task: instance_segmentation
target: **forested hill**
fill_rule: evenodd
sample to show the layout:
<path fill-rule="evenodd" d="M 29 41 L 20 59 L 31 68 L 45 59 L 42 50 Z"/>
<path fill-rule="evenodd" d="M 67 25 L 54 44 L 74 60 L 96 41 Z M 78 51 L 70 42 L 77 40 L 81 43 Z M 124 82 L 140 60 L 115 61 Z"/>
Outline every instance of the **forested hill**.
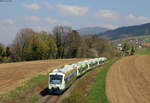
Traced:
<path fill-rule="evenodd" d="M 145 24 L 133 26 L 123 27 L 113 30 L 106 31 L 105 33 L 99 35 L 102 35 L 108 37 L 112 39 L 117 39 L 123 36 L 123 35 L 130 36 L 139 36 L 146 35 L 150 35 L 150 23 Z"/>

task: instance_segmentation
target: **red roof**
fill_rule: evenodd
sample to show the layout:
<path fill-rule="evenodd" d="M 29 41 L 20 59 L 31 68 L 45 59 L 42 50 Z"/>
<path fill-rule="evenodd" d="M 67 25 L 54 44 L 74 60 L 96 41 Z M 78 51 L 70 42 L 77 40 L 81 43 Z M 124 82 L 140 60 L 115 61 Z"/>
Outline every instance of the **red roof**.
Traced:
<path fill-rule="evenodd" d="M 146 47 L 150 47 L 150 43 L 142 43 L 142 46 Z"/>

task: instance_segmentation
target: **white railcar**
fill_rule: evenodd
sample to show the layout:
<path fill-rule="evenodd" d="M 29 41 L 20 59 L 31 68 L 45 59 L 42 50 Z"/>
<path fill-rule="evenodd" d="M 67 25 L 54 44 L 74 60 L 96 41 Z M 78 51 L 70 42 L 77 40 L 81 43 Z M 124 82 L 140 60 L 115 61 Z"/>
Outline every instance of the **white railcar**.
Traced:
<path fill-rule="evenodd" d="M 77 69 L 77 76 L 79 77 L 86 73 L 89 69 L 89 65 L 88 61 L 81 61 L 83 62 L 78 62 L 75 64 L 72 65 L 75 66 Z"/>
<path fill-rule="evenodd" d="M 90 64 L 90 69 L 96 68 L 98 65 L 97 61 L 95 59 L 91 59 L 89 60 Z"/>
<path fill-rule="evenodd" d="M 101 58 L 97 58 L 88 60 L 81 61 L 73 64 L 67 65 L 64 66 L 53 70 L 53 71 L 49 73 L 48 86 L 49 91 L 53 93 L 61 93 L 71 86 L 71 85 L 77 78 L 78 77 L 84 74 L 88 71 L 94 68 L 95 68 L 100 65 L 104 64 L 107 60 L 107 58 L 105 57 L 99 57 Z"/>
<path fill-rule="evenodd" d="M 107 60 L 107 58 L 105 57 L 100 57 L 99 59 L 102 64 L 104 64 Z"/>
<path fill-rule="evenodd" d="M 49 85 L 48 87 L 50 92 L 56 93 L 60 93 L 64 91 L 66 89 L 76 80 L 77 76 L 77 71 L 76 67 L 74 67 L 71 65 L 65 65 L 64 67 L 53 70 L 53 72 L 49 73 Z"/>

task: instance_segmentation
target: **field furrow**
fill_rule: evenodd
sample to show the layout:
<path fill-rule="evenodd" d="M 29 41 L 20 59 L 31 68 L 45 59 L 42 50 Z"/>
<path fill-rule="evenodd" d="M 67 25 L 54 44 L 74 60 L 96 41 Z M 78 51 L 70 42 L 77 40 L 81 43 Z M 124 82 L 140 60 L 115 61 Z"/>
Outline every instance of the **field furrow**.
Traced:
<path fill-rule="evenodd" d="M 107 95 L 110 101 L 110 103 L 150 103 L 150 55 L 134 55 L 136 56 L 125 57 L 114 64 L 110 69 L 107 79 Z"/>

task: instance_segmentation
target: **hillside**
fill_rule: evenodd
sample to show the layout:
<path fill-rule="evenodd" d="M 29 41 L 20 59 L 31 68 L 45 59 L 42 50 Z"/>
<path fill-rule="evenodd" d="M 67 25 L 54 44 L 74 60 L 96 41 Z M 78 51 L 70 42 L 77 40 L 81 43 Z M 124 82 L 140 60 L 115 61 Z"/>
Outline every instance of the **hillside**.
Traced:
<path fill-rule="evenodd" d="M 87 28 L 82 28 L 78 30 L 77 30 L 81 35 L 92 34 L 97 34 L 105 32 L 109 29 L 105 28 L 99 27 L 85 27 Z"/>
<path fill-rule="evenodd" d="M 106 84 L 107 92 L 107 96 L 111 103 L 150 103 L 150 82 L 150 68 L 149 70 L 150 64 L 150 55 L 134 55 L 136 56 L 125 57 L 114 64 L 110 69 L 108 73 L 107 80 L 107 86 Z"/>
<path fill-rule="evenodd" d="M 105 33 L 99 35 L 102 35 L 108 37 L 112 39 L 117 39 L 123 36 L 123 35 L 130 36 L 139 36 L 146 35 L 150 35 L 150 23 L 146 23 L 148 24 L 137 25 L 133 26 L 123 27 L 113 30 L 106 31 Z"/>

